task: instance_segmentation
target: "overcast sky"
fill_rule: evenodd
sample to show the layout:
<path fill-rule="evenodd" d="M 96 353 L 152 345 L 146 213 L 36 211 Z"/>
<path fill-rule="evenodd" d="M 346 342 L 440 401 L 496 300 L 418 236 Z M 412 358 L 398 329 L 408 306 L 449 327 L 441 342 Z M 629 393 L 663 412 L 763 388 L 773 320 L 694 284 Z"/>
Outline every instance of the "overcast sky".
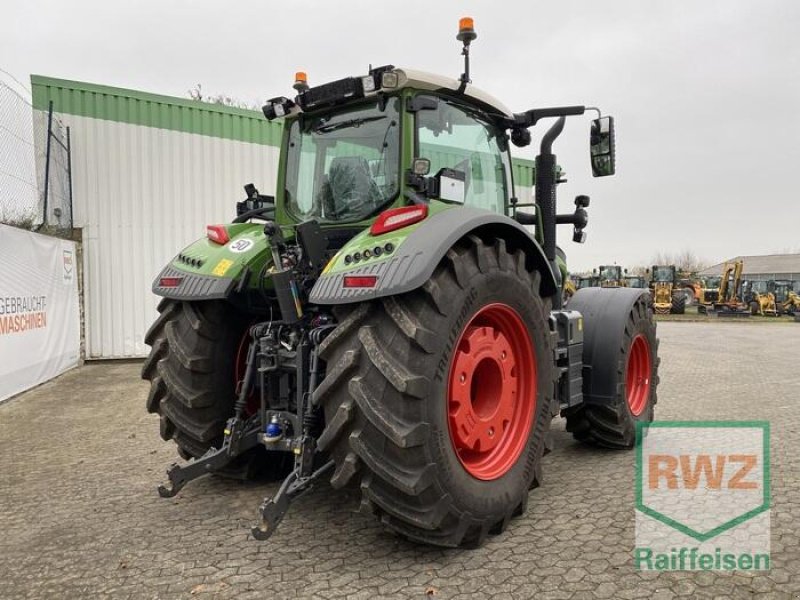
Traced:
<path fill-rule="evenodd" d="M 592 197 L 587 244 L 573 245 L 565 227 L 560 239 L 574 271 L 616 261 L 621 265 L 647 264 L 655 253 L 691 250 L 711 263 L 736 255 L 800 251 L 800 195 L 796 186 L 800 169 L 800 3 L 795 0 L 631 0 L 535 2 L 331 1 L 284 2 L 152 1 L 144 2 L 5 0 L 0 9 L 0 67 L 27 84 L 32 73 L 183 96 L 198 82 L 207 94 L 225 93 L 252 103 L 290 92 L 295 70 L 307 70 L 311 84 L 365 72 L 368 64 L 392 64 L 458 76 L 463 66 L 455 36 L 459 16 L 474 16 L 478 38 L 472 48 L 472 82 L 498 97 L 515 111 L 551 105 L 576 104 L 596 105 L 616 117 L 618 152 L 617 177 L 592 180 L 588 161 L 588 118 L 572 118 L 554 149 L 570 180 L 559 188 L 561 212 L 570 211 L 575 194 L 586 193 Z M 516 156 L 534 157 L 533 145 Z"/>

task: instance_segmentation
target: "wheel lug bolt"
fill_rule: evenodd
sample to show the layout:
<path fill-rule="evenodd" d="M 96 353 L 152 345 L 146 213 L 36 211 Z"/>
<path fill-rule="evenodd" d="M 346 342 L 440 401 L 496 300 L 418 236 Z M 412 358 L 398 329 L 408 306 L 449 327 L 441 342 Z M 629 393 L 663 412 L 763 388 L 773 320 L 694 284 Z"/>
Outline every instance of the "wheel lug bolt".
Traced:
<path fill-rule="evenodd" d="M 460 382 L 463 383 L 466 381 L 466 376 L 463 372 L 460 376 Z"/>
<path fill-rule="evenodd" d="M 502 351 L 501 354 L 501 359 L 504 360 L 506 359 L 506 355 L 507 356 L 505 351 Z"/>
<path fill-rule="evenodd" d="M 494 433 L 494 429 L 495 428 L 491 427 L 488 429 L 488 433 L 489 437 L 493 437 Z"/>

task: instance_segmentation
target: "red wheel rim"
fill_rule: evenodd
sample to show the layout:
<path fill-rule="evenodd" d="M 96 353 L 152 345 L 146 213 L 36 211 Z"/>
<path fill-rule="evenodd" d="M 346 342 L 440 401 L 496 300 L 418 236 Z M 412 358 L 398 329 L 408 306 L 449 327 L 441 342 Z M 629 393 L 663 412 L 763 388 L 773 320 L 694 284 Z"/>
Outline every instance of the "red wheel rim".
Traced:
<path fill-rule="evenodd" d="M 635 336 L 628 355 L 626 379 L 626 398 L 630 411 L 634 416 L 638 416 L 644 411 L 649 399 L 651 383 L 651 357 L 650 348 L 646 338 L 642 333 Z"/>
<path fill-rule="evenodd" d="M 498 303 L 485 306 L 474 315 L 462 332 L 455 347 L 448 380 L 448 426 L 451 440 L 458 459 L 469 474 L 480 480 L 493 480 L 501 477 L 513 467 L 526 445 L 533 422 L 536 404 L 537 380 L 535 353 L 527 328 L 518 313 L 507 305 Z"/>
<path fill-rule="evenodd" d="M 250 340 L 251 342 L 250 327 L 248 324 L 238 345 L 234 368 L 234 386 L 235 394 L 238 398 L 239 384 L 243 379 L 246 371 L 247 363 L 247 356 Z M 259 410 L 260 401 L 254 387 L 248 396 L 245 410 L 246 416 L 251 416 Z"/>

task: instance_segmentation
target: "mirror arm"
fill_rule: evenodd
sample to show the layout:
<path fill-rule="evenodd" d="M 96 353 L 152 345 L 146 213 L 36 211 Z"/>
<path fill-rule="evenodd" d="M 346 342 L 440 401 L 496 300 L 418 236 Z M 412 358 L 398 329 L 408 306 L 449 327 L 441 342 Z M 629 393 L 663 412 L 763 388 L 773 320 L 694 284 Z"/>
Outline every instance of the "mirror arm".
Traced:
<path fill-rule="evenodd" d="M 561 117 L 581 115 L 587 110 L 585 106 L 566 106 L 564 107 L 554 107 L 528 110 L 522 113 L 515 113 L 512 119 L 507 119 L 506 123 L 509 128 L 520 127 L 530 127 L 536 124 L 540 120 L 544 118 L 555 117 Z"/>
<path fill-rule="evenodd" d="M 602 114 L 601 110 L 597 107 L 585 107 L 586 112 L 591 111 L 596 112 L 597 116 L 597 119 L 602 118 Z"/>

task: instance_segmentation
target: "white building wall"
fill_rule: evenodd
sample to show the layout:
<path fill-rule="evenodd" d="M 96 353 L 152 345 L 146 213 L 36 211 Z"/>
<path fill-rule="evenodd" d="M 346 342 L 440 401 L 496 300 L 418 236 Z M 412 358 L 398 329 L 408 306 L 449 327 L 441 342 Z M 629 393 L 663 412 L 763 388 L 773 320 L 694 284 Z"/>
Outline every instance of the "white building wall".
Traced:
<path fill-rule="evenodd" d="M 147 356 L 149 349 L 144 343 L 144 334 L 157 315 L 156 308 L 159 298 L 151 293 L 152 280 L 179 250 L 203 235 L 207 224 L 230 221 L 235 215 L 235 203 L 244 198 L 243 185 L 252 182 L 264 193 L 274 193 L 278 156 L 277 147 L 65 114 L 58 117 L 71 127 L 75 226 L 83 229 L 87 358 L 117 358 Z"/>

